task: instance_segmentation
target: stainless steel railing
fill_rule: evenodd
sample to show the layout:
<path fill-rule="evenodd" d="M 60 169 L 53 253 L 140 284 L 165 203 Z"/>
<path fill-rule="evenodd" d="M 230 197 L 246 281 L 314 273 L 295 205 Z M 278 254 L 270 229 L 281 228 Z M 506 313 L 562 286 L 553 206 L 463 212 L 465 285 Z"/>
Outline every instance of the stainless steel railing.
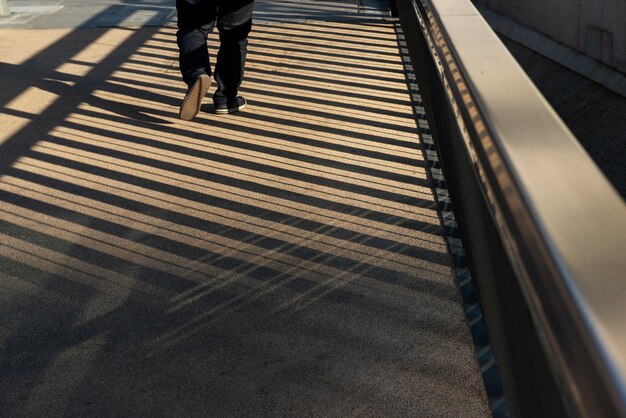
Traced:
<path fill-rule="evenodd" d="M 511 412 L 515 416 L 542 417 L 571 416 L 594 417 L 626 417 L 626 205 L 521 69 L 469 0 L 396 0 L 396 4 L 429 121 L 481 299 Z"/>

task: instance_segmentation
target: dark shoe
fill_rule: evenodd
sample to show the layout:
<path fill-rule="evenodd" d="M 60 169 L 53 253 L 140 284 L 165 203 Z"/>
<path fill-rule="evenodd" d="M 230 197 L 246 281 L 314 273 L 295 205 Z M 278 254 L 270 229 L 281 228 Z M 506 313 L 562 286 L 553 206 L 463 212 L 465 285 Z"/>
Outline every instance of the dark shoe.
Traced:
<path fill-rule="evenodd" d="M 215 103 L 214 112 L 217 114 L 227 114 L 236 112 L 245 108 L 247 104 L 247 102 L 245 98 L 241 96 L 238 96 L 233 100 L 221 103 Z"/>
<path fill-rule="evenodd" d="M 184 98 L 180 107 L 179 116 L 182 120 L 191 120 L 196 116 L 200 109 L 202 101 L 211 85 L 211 78 L 206 74 L 201 74 L 189 88 L 187 93 Z"/>

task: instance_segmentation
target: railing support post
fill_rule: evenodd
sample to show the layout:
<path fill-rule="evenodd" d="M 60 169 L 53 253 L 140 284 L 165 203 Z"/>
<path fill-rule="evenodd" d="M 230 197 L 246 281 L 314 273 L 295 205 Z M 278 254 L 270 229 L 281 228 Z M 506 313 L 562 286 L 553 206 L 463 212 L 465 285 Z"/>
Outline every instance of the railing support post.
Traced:
<path fill-rule="evenodd" d="M 0 0 L 0 17 L 7 17 L 11 15 L 8 4 L 8 1 L 6 0 Z"/>

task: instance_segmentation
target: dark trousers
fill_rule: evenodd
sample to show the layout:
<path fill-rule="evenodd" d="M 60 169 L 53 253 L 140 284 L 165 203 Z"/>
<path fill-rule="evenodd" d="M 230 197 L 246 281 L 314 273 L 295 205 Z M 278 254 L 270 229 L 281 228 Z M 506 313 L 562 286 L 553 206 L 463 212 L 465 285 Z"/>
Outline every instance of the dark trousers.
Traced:
<path fill-rule="evenodd" d="M 247 52 L 247 38 L 252 26 L 253 0 L 176 0 L 178 19 L 177 41 L 180 53 L 179 63 L 183 79 L 190 86 L 201 73 L 212 75 L 207 44 L 207 38 L 217 25 L 219 31 L 220 43 L 214 74 L 218 86 L 214 96 L 214 101 L 221 102 L 234 99 L 242 82 Z"/>

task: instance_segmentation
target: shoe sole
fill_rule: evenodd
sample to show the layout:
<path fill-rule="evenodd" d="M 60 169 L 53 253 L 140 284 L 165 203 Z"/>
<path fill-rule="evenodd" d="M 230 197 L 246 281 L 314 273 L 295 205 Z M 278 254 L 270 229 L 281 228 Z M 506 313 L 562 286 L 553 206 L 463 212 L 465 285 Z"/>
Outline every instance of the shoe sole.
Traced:
<path fill-rule="evenodd" d="M 247 106 L 247 104 L 243 104 L 243 105 L 233 108 L 225 109 L 215 109 L 214 112 L 216 114 L 228 114 L 233 113 L 239 111 L 243 109 Z"/>
<path fill-rule="evenodd" d="M 195 82 L 183 100 L 180 108 L 179 115 L 180 119 L 189 121 L 195 117 L 199 111 L 202 103 L 202 101 L 211 85 L 211 78 L 207 75 L 201 75 Z"/>

